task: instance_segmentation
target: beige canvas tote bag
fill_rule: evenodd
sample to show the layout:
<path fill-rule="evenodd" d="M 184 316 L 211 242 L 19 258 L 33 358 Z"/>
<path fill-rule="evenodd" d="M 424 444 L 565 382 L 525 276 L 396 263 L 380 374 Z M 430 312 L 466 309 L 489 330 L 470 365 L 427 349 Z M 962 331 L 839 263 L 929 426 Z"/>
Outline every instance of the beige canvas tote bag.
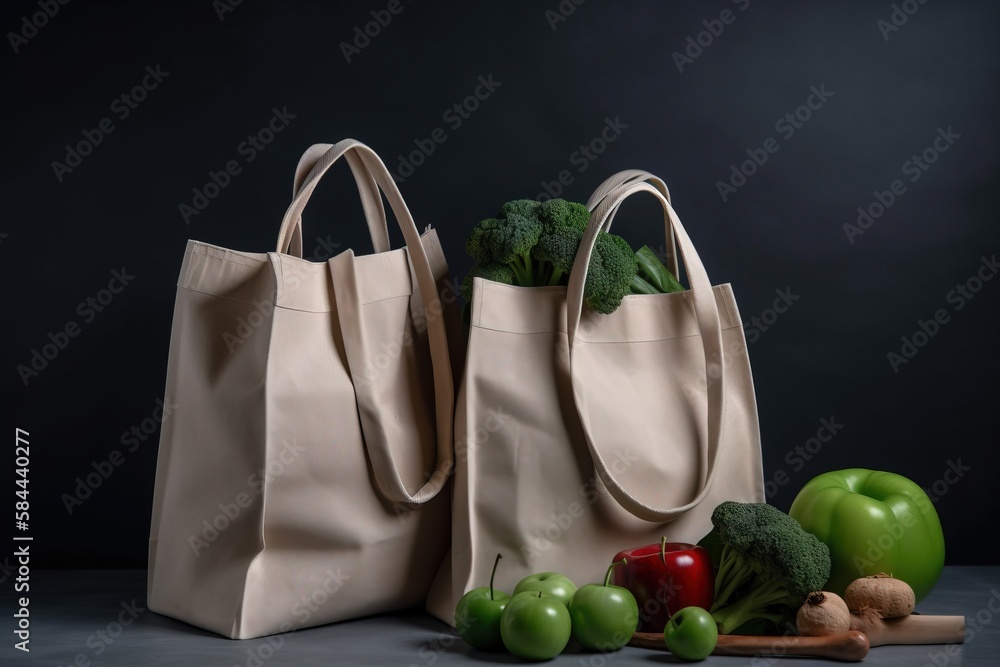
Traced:
<path fill-rule="evenodd" d="M 175 408 L 161 430 L 149 551 L 148 598 L 150 609 L 232 638 L 251 638 L 421 604 L 449 543 L 449 498 L 442 492 L 452 467 L 454 390 L 445 323 L 454 310 L 438 292 L 449 285 L 445 260 L 435 230 L 421 235 L 382 161 L 366 145 L 348 139 L 335 145 L 315 145 L 302 157 L 295 181 L 295 195 L 281 225 L 276 253 L 243 253 L 190 240 L 178 280 L 166 382 L 167 399 Z M 358 257 L 349 249 L 322 263 L 302 259 L 301 215 L 320 179 L 343 156 L 357 181 L 376 253 Z M 406 247 L 390 251 L 381 189 L 405 238 Z"/>
<path fill-rule="evenodd" d="M 468 589 L 487 584 L 495 554 L 503 553 L 496 585 L 507 593 L 527 574 L 555 570 L 582 584 L 599 581 L 617 551 L 661 540 L 696 542 L 711 529 L 710 513 L 722 500 L 764 501 L 763 481 L 756 405 L 745 340 L 733 293 L 728 284 L 713 287 L 693 245 L 659 183 L 645 182 L 646 172 L 622 172 L 595 193 L 596 206 L 575 261 L 568 287 L 515 287 L 478 279 L 474 280 L 467 361 L 457 403 L 452 545 L 428 598 L 428 610 L 453 625 L 455 604 Z M 676 238 L 691 290 L 668 294 L 626 296 L 618 311 L 605 316 L 584 308 L 583 291 L 590 256 L 598 230 L 609 228 L 615 212 L 630 196 L 642 193 L 655 195 L 665 210 L 667 240 Z"/>

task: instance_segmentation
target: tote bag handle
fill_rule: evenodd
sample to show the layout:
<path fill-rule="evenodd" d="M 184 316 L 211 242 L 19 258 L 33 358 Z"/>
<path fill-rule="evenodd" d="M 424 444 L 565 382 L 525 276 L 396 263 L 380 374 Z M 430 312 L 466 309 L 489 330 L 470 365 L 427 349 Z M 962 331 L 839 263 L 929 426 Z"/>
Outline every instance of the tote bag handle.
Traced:
<path fill-rule="evenodd" d="M 436 282 L 414 221 L 396 185 L 382 161 L 369 147 L 353 139 L 346 139 L 334 145 L 316 145 L 325 147 L 325 151 L 312 168 L 285 214 L 279 234 L 278 248 L 287 247 L 304 209 L 321 178 L 336 161 L 349 152 L 356 155 L 386 198 L 403 234 L 413 271 L 425 310 L 435 392 L 437 451 L 437 460 L 434 473 L 416 493 L 410 494 L 404 486 L 389 445 L 383 438 L 364 438 L 379 488 L 386 497 L 394 502 L 416 507 L 431 500 L 442 490 L 453 468 L 453 414 L 455 401 L 453 379 L 443 316 L 432 315 L 441 311 Z"/>
<path fill-rule="evenodd" d="M 690 502 L 677 507 L 657 508 L 644 503 L 631 494 L 615 476 L 591 435 L 585 417 L 581 415 L 588 445 L 596 470 L 610 493 L 621 506 L 638 518 L 653 522 L 668 522 L 697 506 L 707 496 L 716 475 L 718 454 L 723 435 L 724 375 L 720 316 L 710 280 L 696 251 L 680 220 L 664 194 L 652 184 L 642 181 L 614 187 L 592 213 L 589 225 L 580 244 L 570 275 L 567 297 L 567 328 L 571 374 L 574 348 L 579 342 L 577 337 L 583 308 L 583 292 L 590 259 L 598 233 L 609 230 L 614 213 L 628 197 L 641 192 L 649 192 L 660 201 L 666 214 L 668 234 L 673 229 L 688 275 L 691 289 L 684 295 L 690 302 L 698 323 L 704 349 L 707 391 L 707 439 L 702 444 L 704 455 L 701 459 L 707 462 L 707 475 L 703 470 L 696 495 Z M 573 377 L 574 391 L 577 379 Z"/>
<path fill-rule="evenodd" d="M 587 207 L 591 212 L 607 197 L 609 193 L 619 186 L 642 181 L 652 184 L 670 203 L 670 194 L 666 183 L 660 178 L 647 171 L 632 169 L 619 172 L 611 176 L 598 186 L 587 201 Z M 675 277 L 680 281 L 676 242 L 672 228 L 665 211 L 664 216 L 666 230 L 665 264 Z M 613 220 L 614 211 L 610 216 Z M 610 218 L 607 224 L 610 225 Z"/>
<path fill-rule="evenodd" d="M 345 157 L 355 179 L 368 225 L 375 254 L 390 250 L 387 222 L 381 196 L 374 178 L 361 158 L 353 151 L 347 151 Z M 298 162 L 293 183 L 293 198 L 298 195 L 308 176 L 321 158 L 331 148 L 331 144 L 315 144 L 305 151 Z M 286 247 L 279 248 L 278 252 L 287 253 L 299 258 L 303 257 L 302 226 L 301 214 L 294 225 L 291 237 Z"/>

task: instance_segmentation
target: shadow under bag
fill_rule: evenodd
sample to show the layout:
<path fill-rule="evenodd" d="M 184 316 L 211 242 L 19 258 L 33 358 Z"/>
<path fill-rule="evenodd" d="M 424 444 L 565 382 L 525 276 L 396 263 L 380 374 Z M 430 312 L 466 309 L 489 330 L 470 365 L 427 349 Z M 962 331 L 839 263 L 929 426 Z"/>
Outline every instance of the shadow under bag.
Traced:
<path fill-rule="evenodd" d="M 663 181 L 645 172 L 631 171 L 612 176 L 592 197 L 592 214 L 570 274 L 568 287 L 518 287 L 475 278 L 471 306 L 471 327 L 465 368 L 456 408 L 456 435 L 451 548 L 428 597 L 428 610 L 453 625 L 455 604 L 467 590 L 487 584 L 496 553 L 503 553 L 495 586 L 508 592 L 527 574 L 552 570 L 569 576 L 578 586 L 600 581 L 613 557 L 619 550 L 661 541 L 696 542 L 710 530 L 712 509 L 723 500 L 763 502 L 763 479 L 756 405 L 745 339 L 733 293 L 728 283 L 713 287 L 692 243 L 670 203 Z M 665 209 L 669 269 L 677 270 L 672 247 L 675 237 L 691 286 L 687 292 L 626 296 L 616 312 L 604 316 L 584 307 L 583 293 L 590 258 L 598 232 L 609 229 L 615 212 L 630 196 L 651 193 Z"/>
<path fill-rule="evenodd" d="M 294 198 L 282 222 L 276 253 L 246 253 L 189 240 L 179 278 L 171 336 L 166 388 L 167 401 L 178 406 L 161 430 L 149 551 L 148 602 L 150 609 L 231 638 L 252 638 L 421 604 L 449 540 L 449 499 L 443 489 L 452 466 L 454 389 L 445 321 L 458 317 L 440 290 L 450 289 L 446 264 L 435 230 L 421 235 L 381 159 L 364 144 L 347 139 L 335 145 L 313 145 L 299 163 Z M 376 253 L 359 257 L 348 249 L 324 263 L 302 259 L 301 214 L 323 175 L 342 156 L 355 174 Z M 407 247 L 390 251 L 381 188 L 403 233 Z"/>

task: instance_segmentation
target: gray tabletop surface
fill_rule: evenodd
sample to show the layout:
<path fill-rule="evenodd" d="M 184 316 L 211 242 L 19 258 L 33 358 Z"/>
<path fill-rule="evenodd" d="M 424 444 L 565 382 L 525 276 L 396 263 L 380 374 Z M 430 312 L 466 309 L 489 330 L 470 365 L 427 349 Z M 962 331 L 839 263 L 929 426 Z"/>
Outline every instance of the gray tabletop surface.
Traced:
<path fill-rule="evenodd" d="M 14 648 L 14 595 L 10 579 L 2 585 L 3 644 L 0 648 L 0 665 L 130 665 L 176 665 L 234 667 L 262 667 L 324 665 L 392 665 L 422 667 L 452 664 L 521 663 L 511 655 L 482 653 L 471 650 L 447 626 L 417 609 L 299 631 L 275 638 L 237 641 L 226 639 L 145 610 L 145 570 L 44 571 L 31 572 L 31 652 L 26 654 Z M 873 648 L 863 664 L 876 665 L 945 667 L 957 665 L 1000 665 L 1000 567 L 947 567 L 933 593 L 916 607 L 923 614 L 965 615 L 967 624 L 966 643 L 960 646 L 886 646 Z M 681 662 L 668 653 L 628 647 L 614 654 L 574 652 L 564 654 L 545 664 L 588 667 L 677 664 Z M 749 658 L 712 656 L 701 665 L 829 665 L 837 663 L 805 658 Z M 122 609 L 134 604 L 135 622 L 116 635 L 115 623 Z"/>

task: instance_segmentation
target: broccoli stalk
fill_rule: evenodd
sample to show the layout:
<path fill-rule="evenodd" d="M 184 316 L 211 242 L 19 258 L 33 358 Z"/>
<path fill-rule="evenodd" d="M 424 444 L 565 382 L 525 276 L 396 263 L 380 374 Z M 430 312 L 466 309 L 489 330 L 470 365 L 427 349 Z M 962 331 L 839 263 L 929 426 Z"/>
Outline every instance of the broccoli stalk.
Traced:
<path fill-rule="evenodd" d="M 810 592 L 821 590 L 829 578 L 831 563 L 828 547 L 802 528 L 795 520 L 771 506 L 763 503 L 740 503 L 728 501 L 719 505 L 712 514 L 712 522 L 718 532 L 723 548 L 716 577 L 715 600 L 710 610 L 723 634 L 731 633 L 750 621 L 766 621 L 778 624 L 793 617 Z"/>
<path fill-rule="evenodd" d="M 513 272 L 518 285 L 531 286 L 535 286 L 530 250 L 523 254 L 515 254 L 507 264 L 508 264 Z"/>

